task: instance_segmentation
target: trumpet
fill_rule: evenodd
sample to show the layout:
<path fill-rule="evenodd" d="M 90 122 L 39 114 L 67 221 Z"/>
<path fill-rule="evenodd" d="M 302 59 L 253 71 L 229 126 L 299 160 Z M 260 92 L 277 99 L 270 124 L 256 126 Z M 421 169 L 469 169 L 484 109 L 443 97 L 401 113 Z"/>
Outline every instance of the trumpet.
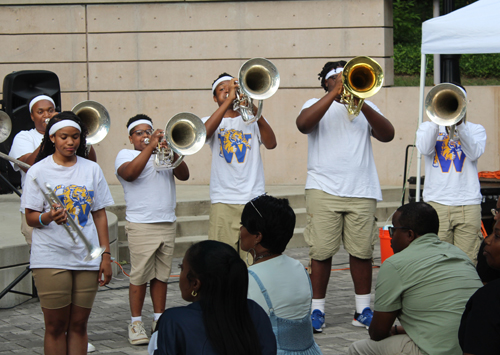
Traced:
<path fill-rule="evenodd" d="M 343 89 L 340 102 L 344 104 L 350 116 L 354 119 L 360 112 L 365 99 L 374 95 L 379 91 L 382 86 L 384 76 L 381 66 L 375 61 L 369 57 L 364 56 L 360 56 L 352 59 L 346 64 L 342 73 Z M 354 101 L 354 97 L 359 99 L 357 106 Z"/>
<path fill-rule="evenodd" d="M 263 107 L 263 100 L 268 98 L 275 94 L 279 87 L 280 79 L 279 73 L 275 65 L 265 58 L 254 58 L 245 62 L 240 68 L 238 75 L 238 79 L 239 87 L 236 93 L 236 98 L 233 103 L 233 110 L 240 113 L 244 122 L 248 124 L 255 122 L 260 118 Z M 259 102 L 257 113 L 253 114 L 253 99 L 261 100 Z"/>
<path fill-rule="evenodd" d="M 102 255 L 105 250 L 105 248 L 93 246 L 90 242 L 85 236 L 72 217 L 71 217 L 68 212 L 67 217 L 68 224 L 64 224 L 62 225 L 66 231 L 70 236 L 76 245 L 77 241 L 76 236 L 78 236 L 83 242 L 87 250 L 88 254 L 84 260 L 87 261 L 93 260 Z M 37 185 L 43 194 L 45 199 L 51 208 L 53 204 L 59 204 L 60 206 L 64 206 L 57 195 L 53 191 L 48 183 L 45 183 L 45 190 L 40 184 L 35 177 L 33 180 Z"/>
<path fill-rule="evenodd" d="M 449 138 L 451 141 L 455 140 L 455 128 L 457 123 L 466 119 L 466 95 L 464 90 L 459 86 L 449 83 L 442 83 L 435 86 L 431 89 L 426 97 L 425 104 L 426 112 L 430 120 L 439 125 L 450 127 Z"/>
<path fill-rule="evenodd" d="M 205 126 L 199 117 L 191 113 L 183 112 L 175 115 L 169 120 L 165 128 L 165 135 L 162 140 L 158 144 L 158 146 L 153 153 L 155 157 L 153 162 L 155 170 L 159 171 L 163 170 L 174 169 L 180 165 L 186 155 L 190 155 L 194 154 L 200 150 L 205 142 L 206 138 L 206 130 Z M 167 141 L 168 148 L 161 147 L 161 142 Z M 174 162 L 174 153 L 178 153 L 178 158 Z M 144 140 L 145 144 L 149 144 L 150 140 L 147 138 Z"/>

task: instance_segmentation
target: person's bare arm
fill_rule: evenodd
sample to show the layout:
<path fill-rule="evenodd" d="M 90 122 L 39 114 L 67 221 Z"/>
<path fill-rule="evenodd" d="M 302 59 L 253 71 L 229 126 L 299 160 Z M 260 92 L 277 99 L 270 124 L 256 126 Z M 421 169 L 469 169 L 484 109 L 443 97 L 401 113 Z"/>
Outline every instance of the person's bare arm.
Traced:
<path fill-rule="evenodd" d="M 325 94 L 320 100 L 311 106 L 301 111 L 299 115 L 296 120 L 297 127 L 301 133 L 306 134 L 311 133 L 323 117 L 334 101 L 341 93 L 343 88 L 342 80 L 340 75 L 338 75 L 335 80 L 333 89 Z"/>
<path fill-rule="evenodd" d="M 373 137 L 382 142 L 390 142 L 394 138 L 395 132 L 394 128 L 390 121 L 371 107 L 367 104 L 363 104 L 361 111 L 365 116 L 372 129 L 372 133 Z"/>
<path fill-rule="evenodd" d="M 225 114 L 228 109 L 232 108 L 233 102 L 236 98 L 236 91 L 239 86 L 238 85 L 234 77 L 230 82 L 228 97 L 209 118 L 205 123 L 206 133 L 206 140 L 210 139 L 215 132 L 219 126 Z"/>
<path fill-rule="evenodd" d="M 117 169 L 117 174 L 126 181 L 131 182 L 137 179 L 140 175 L 144 169 L 152 154 L 154 150 L 163 136 L 162 130 L 158 129 L 153 133 L 150 139 L 150 144 L 145 147 L 140 153 L 137 157 L 135 157 L 132 161 L 124 163 Z"/>
<path fill-rule="evenodd" d="M 399 310 L 398 311 L 388 312 L 380 312 L 374 311 L 373 318 L 369 328 L 369 334 L 371 339 L 375 341 L 380 341 L 391 336 L 391 329 L 397 317 Z"/>
<path fill-rule="evenodd" d="M 107 216 L 104 208 L 91 212 L 97 231 L 98 235 L 99 243 L 101 247 L 105 248 L 105 254 L 102 255 L 102 259 L 100 265 L 98 280 L 100 286 L 103 286 L 109 283 L 112 277 L 111 260 L 109 241 L 108 225 L 107 220 Z"/>

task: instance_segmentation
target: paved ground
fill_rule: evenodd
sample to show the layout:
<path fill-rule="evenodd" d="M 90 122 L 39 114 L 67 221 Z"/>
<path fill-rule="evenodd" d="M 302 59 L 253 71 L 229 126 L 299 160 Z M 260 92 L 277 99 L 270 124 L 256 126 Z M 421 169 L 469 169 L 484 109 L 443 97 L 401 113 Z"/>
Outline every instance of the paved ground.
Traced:
<path fill-rule="evenodd" d="M 130 346 L 127 337 L 127 325 L 130 319 L 128 303 L 128 281 L 126 275 L 120 274 L 110 283 L 109 288 L 101 288 L 97 295 L 88 326 L 89 338 L 98 350 L 94 354 L 128 354 L 147 355 L 147 346 Z M 326 322 L 327 326 L 322 334 L 315 335 L 315 339 L 325 355 L 345 354 L 349 345 L 356 340 L 368 337 L 366 329 L 353 327 L 351 323 L 354 307 L 353 288 L 349 270 L 342 270 L 348 267 L 348 254 L 342 249 L 334 259 L 333 271 L 330 281 L 326 306 Z M 43 318 L 38 300 L 34 299 L 11 309 L 0 309 L 0 355 L 13 354 L 43 354 L 43 343 L 44 327 Z M 181 298 L 178 286 L 179 263 L 182 259 L 174 259 L 167 300 L 167 308 L 187 304 Z M 286 254 L 307 264 L 307 248 L 286 250 Z M 144 318 L 147 330 L 152 320 L 152 308 L 150 299 L 146 299 Z M 375 266 L 380 264 L 378 244 L 375 253 Z M 374 282 L 378 273 L 378 269 L 374 268 Z M 126 265 L 124 270 L 130 269 Z"/>

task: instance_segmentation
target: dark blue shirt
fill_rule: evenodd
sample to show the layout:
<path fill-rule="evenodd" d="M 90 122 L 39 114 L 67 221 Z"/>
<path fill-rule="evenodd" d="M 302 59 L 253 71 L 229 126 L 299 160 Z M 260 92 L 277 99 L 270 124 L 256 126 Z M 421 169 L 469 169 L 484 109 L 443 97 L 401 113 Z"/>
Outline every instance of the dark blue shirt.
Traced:
<path fill-rule="evenodd" d="M 187 306 L 171 308 L 166 310 L 161 317 L 158 323 L 158 340 L 157 344 L 158 348 L 155 352 L 155 355 L 218 355 L 212 347 L 206 333 L 201 307 L 198 301 Z M 268 316 L 260 306 L 252 300 L 248 300 L 249 311 L 257 331 L 262 351 L 262 355 L 275 355 L 277 351 L 276 339 Z"/>

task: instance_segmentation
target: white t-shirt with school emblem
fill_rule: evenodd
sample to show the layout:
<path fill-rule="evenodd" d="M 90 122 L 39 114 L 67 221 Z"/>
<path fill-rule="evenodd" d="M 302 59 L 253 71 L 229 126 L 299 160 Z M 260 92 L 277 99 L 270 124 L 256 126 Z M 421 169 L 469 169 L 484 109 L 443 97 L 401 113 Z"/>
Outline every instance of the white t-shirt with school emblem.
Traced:
<path fill-rule="evenodd" d="M 205 142 L 210 146 L 212 153 L 210 188 L 211 203 L 244 204 L 265 192 L 265 186 L 263 166 L 260 153 L 261 138 L 258 124 L 255 122 L 248 125 L 244 123 L 241 116 L 232 118 L 224 117 L 219 126 L 210 139 Z M 209 118 L 208 116 L 201 119 L 205 123 Z"/>
<path fill-rule="evenodd" d="M 449 206 L 475 205 L 481 204 L 482 200 L 477 164 L 480 157 L 484 152 L 487 138 L 485 129 L 481 125 L 468 122 L 456 126 L 456 139 L 450 141 L 446 128 L 431 122 L 423 122 L 417 132 L 416 146 L 424 157 L 425 165 L 425 179 L 423 197 L 424 202 L 434 202 Z"/>
<path fill-rule="evenodd" d="M 51 187 L 87 238 L 90 243 L 96 246 L 100 245 L 96 228 L 91 213 L 114 204 L 109 188 L 101 168 L 96 163 L 78 156 L 77 163 L 70 167 L 66 167 L 56 164 L 51 155 L 32 166 L 28 171 L 21 200 L 21 207 L 39 211 L 49 211 L 50 207 L 38 186 L 33 180 L 35 176 L 38 182 L 45 188 L 45 183 L 49 183 Z M 99 270 L 101 258 L 87 262 L 83 259 L 88 255 L 84 244 L 77 235 L 75 244 L 62 225 L 51 222 L 48 226 L 33 229 L 30 268 L 57 268 L 69 270 Z"/>

